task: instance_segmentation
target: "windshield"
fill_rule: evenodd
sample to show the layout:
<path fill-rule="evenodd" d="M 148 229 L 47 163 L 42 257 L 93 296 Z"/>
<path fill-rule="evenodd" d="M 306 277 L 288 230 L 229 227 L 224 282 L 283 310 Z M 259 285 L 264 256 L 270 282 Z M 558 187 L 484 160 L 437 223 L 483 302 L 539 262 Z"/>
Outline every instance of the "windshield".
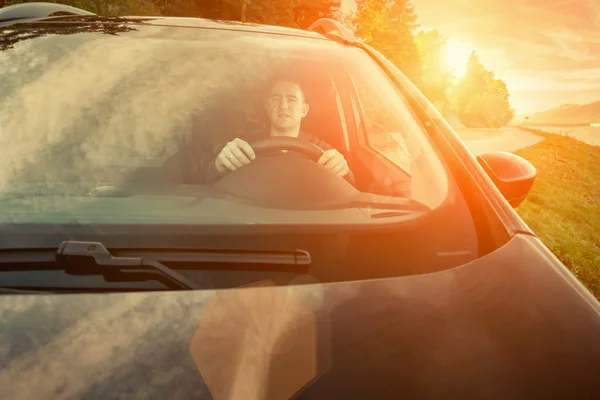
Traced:
<path fill-rule="evenodd" d="M 287 286 L 308 275 L 319 282 L 336 282 L 425 273 L 454 267 L 479 257 L 479 243 L 471 211 L 445 160 L 400 90 L 366 50 L 295 30 L 280 32 L 269 28 L 209 22 L 202 29 L 136 20 L 121 23 L 87 22 L 18 24 L 0 28 L 0 149 L 0 263 L 3 271 L 0 287 L 53 290 L 75 286 L 89 290 L 143 289 L 193 287 L 170 270 L 179 271 L 204 289 L 235 287 L 266 280 Z M 89 253 L 56 255 L 72 246 L 85 249 L 106 248 L 109 254 L 90 258 Z M 16 257 L 8 250 L 25 250 Z"/>
<path fill-rule="evenodd" d="M 0 61 L 3 72 L 0 91 L 0 139 L 3 156 L 0 160 L 0 219 L 6 222 L 50 222 L 155 223 L 246 223 L 250 219 L 257 223 L 337 223 L 357 220 L 348 202 L 314 201 L 309 210 L 289 212 L 285 208 L 303 208 L 300 199 L 294 207 L 246 198 L 242 203 L 234 196 L 223 196 L 205 176 L 221 150 L 230 140 L 259 131 L 269 124 L 265 114 L 265 99 L 274 75 L 282 73 L 300 85 L 310 109 L 301 123 L 301 131 L 341 153 L 348 164 L 350 183 L 359 192 L 374 195 L 360 200 L 361 217 L 371 201 L 378 204 L 385 195 L 387 207 L 395 208 L 389 197 L 415 200 L 433 209 L 447 196 L 448 179 L 419 122 L 381 69 L 361 50 L 322 40 L 252 32 L 130 25 L 123 29 L 113 24 L 111 33 L 68 26 L 35 35 L 26 29 L 3 28 Z M 266 186 L 270 173 L 266 167 L 251 175 Z M 328 209 L 329 220 L 319 211 Z"/>

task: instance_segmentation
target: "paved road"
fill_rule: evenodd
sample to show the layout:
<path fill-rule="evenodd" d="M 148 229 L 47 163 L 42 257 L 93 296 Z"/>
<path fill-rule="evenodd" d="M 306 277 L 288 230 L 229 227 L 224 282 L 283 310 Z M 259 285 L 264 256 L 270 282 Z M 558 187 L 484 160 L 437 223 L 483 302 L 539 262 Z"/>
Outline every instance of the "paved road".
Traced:
<path fill-rule="evenodd" d="M 542 136 L 538 135 L 512 127 L 508 127 L 497 129 L 475 129 L 459 127 L 454 129 L 467 145 L 474 155 L 478 155 L 483 153 L 501 151 L 514 152 L 522 148 L 532 146 L 544 140 Z M 377 149 L 385 154 L 391 159 L 401 165 L 408 162 L 405 154 L 398 150 L 398 144 L 404 143 L 401 134 L 394 142 L 389 136 L 385 135 L 378 138 L 373 143 Z M 408 164 L 406 167 L 410 168 Z"/>
<path fill-rule="evenodd" d="M 459 128 L 455 129 L 459 136 L 461 136 L 472 152 L 476 155 L 487 152 L 503 151 L 514 152 L 522 148 L 532 146 L 544 140 L 541 136 L 512 127 L 507 127 L 498 129 L 479 129 Z"/>

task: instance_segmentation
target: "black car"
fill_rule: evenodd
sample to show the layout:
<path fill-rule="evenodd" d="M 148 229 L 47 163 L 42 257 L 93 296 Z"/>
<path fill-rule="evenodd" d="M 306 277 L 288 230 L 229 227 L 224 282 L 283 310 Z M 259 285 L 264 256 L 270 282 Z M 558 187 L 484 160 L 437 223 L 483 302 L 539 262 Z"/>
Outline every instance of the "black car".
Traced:
<path fill-rule="evenodd" d="M 473 156 L 451 127 L 406 77 L 374 49 L 357 41 L 336 20 L 318 20 L 308 31 L 227 21 L 154 17 L 104 17 L 55 4 L 28 4 L 0 10 L 0 292 L 0 399 L 211 398 L 219 399 L 354 398 L 467 399 L 600 398 L 600 304 L 520 219 L 513 208 L 523 201 L 535 179 L 535 169 L 526 161 L 508 152 Z M 283 72 L 301 84 L 307 111 L 300 127 L 318 142 L 293 137 L 251 136 L 265 127 L 265 91 L 274 75 Z M 207 178 L 220 148 L 243 135 L 254 149 L 257 159 L 231 172 Z M 325 143 L 346 161 L 351 174 L 338 176 L 319 163 L 325 149 L 314 143 Z"/>

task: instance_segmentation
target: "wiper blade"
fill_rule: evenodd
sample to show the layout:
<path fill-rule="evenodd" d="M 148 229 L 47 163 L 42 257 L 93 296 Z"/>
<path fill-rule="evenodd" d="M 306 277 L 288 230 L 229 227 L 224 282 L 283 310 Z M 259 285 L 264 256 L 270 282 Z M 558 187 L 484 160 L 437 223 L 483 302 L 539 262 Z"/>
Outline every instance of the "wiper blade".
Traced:
<path fill-rule="evenodd" d="M 96 242 L 67 240 L 57 248 L 30 248 L 0 249 L 0 271 L 16 271 L 63 270 L 71 275 L 102 275 L 116 279 L 123 273 L 132 278 L 140 278 L 150 269 L 162 278 L 170 276 L 176 277 L 179 283 L 189 281 L 169 267 L 177 266 L 177 270 L 210 271 L 265 271 L 307 274 L 312 261 L 310 253 L 305 250 L 235 249 L 195 249 L 173 248 L 113 249 L 109 251 L 102 243 Z M 169 278 L 168 283 L 173 285 L 173 279 Z M 202 285 L 206 282 L 198 282 Z"/>
<path fill-rule="evenodd" d="M 192 269 L 198 269 L 197 264 L 201 265 L 201 270 L 238 270 L 242 271 L 250 270 L 307 273 L 312 258 L 306 250 L 283 251 L 261 250 L 219 250 L 215 249 L 187 250 L 158 249 L 150 251 L 146 250 L 130 251 L 117 251 L 120 256 L 141 256 L 165 263 L 176 263 L 182 265 L 190 264 Z"/>
<path fill-rule="evenodd" d="M 30 290 L 14 288 L 2 287 L 0 287 L 0 295 L 7 295 L 13 294 L 13 295 L 34 294 L 52 294 L 51 292 L 38 290 Z"/>
<path fill-rule="evenodd" d="M 99 272 L 108 272 L 112 269 L 120 271 L 129 267 L 132 269 L 138 269 L 144 267 L 149 267 L 158 272 L 170 281 L 173 287 L 185 290 L 197 290 L 202 288 L 198 284 L 188 278 L 157 261 L 140 257 L 114 257 L 103 244 L 99 242 L 75 241 L 63 241 L 57 251 L 56 260 L 62 263 L 71 264 L 75 267 L 85 269 L 87 265 L 80 262 L 85 261 L 91 261 L 93 266 L 99 267 Z"/>

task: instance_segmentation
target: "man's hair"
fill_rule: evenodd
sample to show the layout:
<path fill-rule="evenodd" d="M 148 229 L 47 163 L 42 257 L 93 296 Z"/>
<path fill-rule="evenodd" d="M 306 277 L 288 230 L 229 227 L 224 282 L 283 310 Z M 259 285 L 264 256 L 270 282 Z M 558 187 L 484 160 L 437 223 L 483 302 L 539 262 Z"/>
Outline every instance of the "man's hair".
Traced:
<path fill-rule="evenodd" d="M 268 96 L 271 90 L 276 83 L 284 81 L 287 82 L 292 82 L 298 85 L 299 88 L 304 100 L 304 102 L 308 102 L 308 99 L 304 84 L 299 76 L 300 75 L 289 73 L 277 73 L 272 75 L 268 82 L 266 89 L 266 96 Z"/>

